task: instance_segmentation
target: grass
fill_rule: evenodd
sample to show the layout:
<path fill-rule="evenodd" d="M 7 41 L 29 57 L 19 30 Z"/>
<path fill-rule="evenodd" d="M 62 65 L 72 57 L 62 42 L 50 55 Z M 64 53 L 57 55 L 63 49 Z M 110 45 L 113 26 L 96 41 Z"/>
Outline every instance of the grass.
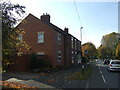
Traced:
<path fill-rule="evenodd" d="M 77 72 L 73 74 L 73 75 L 68 78 L 71 80 L 87 80 L 90 76 L 93 70 L 93 68 L 94 67 L 90 66 L 86 68 L 85 67 L 84 74 L 83 74 L 81 69 L 80 72 Z"/>

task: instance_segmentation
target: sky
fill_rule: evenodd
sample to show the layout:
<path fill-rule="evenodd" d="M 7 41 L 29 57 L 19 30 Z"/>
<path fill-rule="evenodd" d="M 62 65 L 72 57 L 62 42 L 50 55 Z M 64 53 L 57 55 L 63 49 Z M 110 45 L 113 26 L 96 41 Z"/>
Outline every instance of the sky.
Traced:
<path fill-rule="evenodd" d="M 84 2 L 82 1 L 74 0 L 41 0 L 10 0 L 11 2 L 16 4 L 17 3 L 26 7 L 25 12 L 26 10 L 26 15 L 25 13 L 24 17 L 28 15 L 30 13 L 39 18 L 43 13 L 47 13 L 50 14 L 51 18 L 50 17 L 50 22 L 62 29 L 66 28 L 65 27 L 69 28 L 69 33 L 71 34 L 80 40 L 81 40 L 80 35 L 80 28 L 83 27 L 82 32 L 82 44 L 88 42 L 92 42 L 97 47 L 99 47 L 101 43 L 102 36 L 113 32 L 118 32 L 118 1 L 116 0 L 114 0 L 114 2 L 111 0 L 109 3 L 109 0 L 107 1 L 101 0 L 103 1 L 94 1 L 84 0 Z M 73 2 L 75 1 L 75 3 Z M 77 7 L 77 11 L 76 9 Z"/>

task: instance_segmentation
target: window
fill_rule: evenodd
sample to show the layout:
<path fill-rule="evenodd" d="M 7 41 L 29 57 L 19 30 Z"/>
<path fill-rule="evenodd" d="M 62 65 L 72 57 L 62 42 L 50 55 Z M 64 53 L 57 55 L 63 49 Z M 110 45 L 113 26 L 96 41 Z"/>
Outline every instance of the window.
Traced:
<path fill-rule="evenodd" d="M 77 49 L 77 40 L 75 38 L 75 49 Z"/>
<path fill-rule="evenodd" d="M 22 41 L 23 37 L 22 39 L 22 34 L 19 34 L 18 36 L 18 40 Z"/>
<path fill-rule="evenodd" d="M 75 50 L 75 55 L 77 55 L 77 52 Z"/>
<path fill-rule="evenodd" d="M 71 37 L 71 41 L 72 47 L 73 49 L 73 37 Z"/>
<path fill-rule="evenodd" d="M 74 51 L 72 51 L 72 63 L 74 63 Z"/>
<path fill-rule="evenodd" d="M 74 57 L 72 55 L 72 65 L 74 62 Z"/>
<path fill-rule="evenodd" d="M 61 62 L 61 51 L 58 51 L 58 62 Z"/>
<path fill-rule="evenodd" d="M 72 55 L 74 55 L 74 51 L 72 51 Z"/>
<path fill-rule="evenodd" d="M 44 32 L 38 32 L 38 43 L 44 43 Z"/>
<path fill-rule="evenodd" d="M 62 34 L 58 33 L 58 44 L 61 44 L 61 35 Z"/>
<path fill-rule="evenodd" d="M 44 55 L 44 52 L 38 52 L 37 55 Z"/>

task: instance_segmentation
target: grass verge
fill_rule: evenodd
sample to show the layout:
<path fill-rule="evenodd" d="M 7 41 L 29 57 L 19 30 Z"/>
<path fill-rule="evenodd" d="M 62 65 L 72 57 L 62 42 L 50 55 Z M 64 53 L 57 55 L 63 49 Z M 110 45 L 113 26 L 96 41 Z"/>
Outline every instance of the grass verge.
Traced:
<path fill-rule="evenodd" d="M 87 80 L 90 76 L 93 70 L 93 66 L 90 66 L 86 68 L 85 67 L 84 74 L 83 74 L 81 69 L 79 72 L 76 72 L 69 77 L 68 78 L 68 79 L 73 80 Z"/>

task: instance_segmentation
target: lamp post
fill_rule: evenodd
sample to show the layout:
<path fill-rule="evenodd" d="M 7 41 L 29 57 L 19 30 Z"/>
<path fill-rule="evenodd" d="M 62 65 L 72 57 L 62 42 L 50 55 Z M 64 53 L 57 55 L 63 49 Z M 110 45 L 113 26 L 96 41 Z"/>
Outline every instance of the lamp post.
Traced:
<path fill-rule="evenodd" d="M 84 65 L 82 61 L 82 31 L 83 27 L 80 28 L 80 32 L 81 44 L 81 56 L 82 68 L 82 74 L 84 74 Z"/>
<path fill-rule="evenodd" d="M 82 31 L 83 27 L 80 28 L 80 32 L 81 44 L 81 62 L 82 60 Z"/>
<path fill-rule="evenodd" d="M 78 64 L 80 64 L 82 60 L 82 47 L 80 47 L 81 52 L 80 50 L 79 52 L 79 56 L 78 54 L 79 59 L 78 60 Z M 84 27 L 81 27 L 80 30 L 80 34 L 81 44 L 82 42 L 82 28 Z"/>
<path fill-rule="evenodd" d="M 80 28 L 80 33 L 81 43 L 82 45 L 82 31 L 83 27 Z"/>

